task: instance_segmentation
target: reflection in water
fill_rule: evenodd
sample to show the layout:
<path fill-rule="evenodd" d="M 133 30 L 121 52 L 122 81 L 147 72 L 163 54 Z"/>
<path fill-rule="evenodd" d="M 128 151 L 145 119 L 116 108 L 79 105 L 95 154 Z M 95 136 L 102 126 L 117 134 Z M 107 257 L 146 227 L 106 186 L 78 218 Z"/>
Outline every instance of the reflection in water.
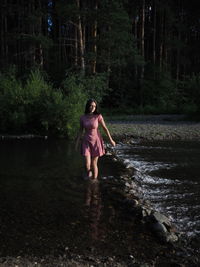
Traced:
<path fill-rule="evenodd" d="M 116 200 L 110 199 L 107 193 L 110 189 L 110 185 L 100 181 L 93 183 L 82 179 L 81 174 L 84 166 L 82 157 L 74 151 L 74 145 L 69 143 L 65 140 L 13 140 L 6 142 L 0 142 L 0 211 L 1 215 L 0 236 L 0 256 L 26 254 L 45 255 L 53 253 L 58 253 L 65 247 L 69 247 L 74 251 L 80 251 L 81 253 L 86 250 L 92 245 L 92 249 L 99 249 L 110 248 L 110 242 L 106 243 L 108 236 L 111 238 L 114 233 L 113 228 L 108 229 L 109 225 L 115 217 L 115 208 L 114 204 Z M 118 167 L 106 157 L 100 162 L 102 175 L 109 177 L 114 174 L 118 173 Z M 112 223 L 117 229 L 121 229 L 121 224 Z M 112 242 L 113 247 L 118 248 L 118 243 Z M 103 248 L 98 248 L 102 241 L 104 245 Z"/>
<path fill-rule="evenodd" d="M 86 204 L 88 215 L 90 220 L 91 238 L 94 240 L 100 240 L 102 237 L 102 232 L 99 227 L 102 210 L 102 205 L 101 194 L 98 180 L 89 180 L 88 183 L 86 195 L 85 206 Z"/>

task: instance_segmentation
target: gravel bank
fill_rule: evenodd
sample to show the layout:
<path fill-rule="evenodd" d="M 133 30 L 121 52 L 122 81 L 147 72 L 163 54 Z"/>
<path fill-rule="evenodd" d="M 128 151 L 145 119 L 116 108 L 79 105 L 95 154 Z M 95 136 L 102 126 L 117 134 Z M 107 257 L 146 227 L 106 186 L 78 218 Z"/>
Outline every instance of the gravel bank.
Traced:
<path fill-rule="evenodd" d="M 119 138 L 129 136 L 135 138 L 142 138 L 150 140 L 175 140 L 200 141 L 200 122 L 193 122 L 184 120 L 183 115 L 156 115 L 152 116 L 130 116 L 130 120 L 126 121 L 110 121 L 107 123 L 112 135 Z"/>

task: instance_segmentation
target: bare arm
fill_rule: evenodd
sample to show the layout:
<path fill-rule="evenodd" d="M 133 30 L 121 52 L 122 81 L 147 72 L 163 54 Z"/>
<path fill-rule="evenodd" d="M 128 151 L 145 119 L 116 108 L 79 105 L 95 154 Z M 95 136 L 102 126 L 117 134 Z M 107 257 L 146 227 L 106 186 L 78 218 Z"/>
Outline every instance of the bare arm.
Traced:
<path fill-rule="evenodd" d="M 105 123 L 103 117 L 101 121 L 100 122 L 100 123 L 104 131 L 108 137 L 110 142 L 112 145 L 113 146 L 117 145 L 116 144 L 114 140 L 113 140 L 107 127 Z"/>

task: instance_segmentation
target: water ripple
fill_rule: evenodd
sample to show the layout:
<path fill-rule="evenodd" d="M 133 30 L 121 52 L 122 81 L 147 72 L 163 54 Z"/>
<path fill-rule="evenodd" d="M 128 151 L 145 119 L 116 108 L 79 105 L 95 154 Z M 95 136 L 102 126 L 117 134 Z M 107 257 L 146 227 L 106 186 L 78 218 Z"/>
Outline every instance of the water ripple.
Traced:
<path fill-rule="evenodd" d="M 135 170 L 133 178 L 138 185 L 138 191 L 143 195 L 145 199 L 150 201 L 158 211 L 166 213 L 183 233 L 188 237 L 193 238 L 200 238 L 200 188 L 199 177 L 200 169 L 199 165 L 200 153 L 199 146 L 194 144 L 189 146 L 183 143 L 173 143 L 165 145 L 163 142 L 162 145 L 153 146 L 149 144 L 145 145 L 134 144 L 134 145 L 127 146 L 120 145 L 117 149 L 117 155 L 124 163 L 127 168 L 134 168 Z M 159 173 L 159 177 L 155 175 L 155 171 Z"/>

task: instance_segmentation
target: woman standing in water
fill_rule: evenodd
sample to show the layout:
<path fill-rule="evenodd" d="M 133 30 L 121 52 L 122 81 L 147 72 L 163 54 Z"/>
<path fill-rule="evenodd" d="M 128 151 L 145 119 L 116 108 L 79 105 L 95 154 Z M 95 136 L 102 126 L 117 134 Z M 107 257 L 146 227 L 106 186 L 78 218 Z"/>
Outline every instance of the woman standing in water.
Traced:
<path fill-rule="evenodd" d="M 111 144 L 114 146 L 116 145 L 114 140 L 112 138 L 101 114 L 98 113 L 98 111 L 97 102 L 93 99 L 89 99 L 86 104 L 85 109 L 85 114 L 81 116 L 80 121 L 80 128 L 76 142 L 76 149 L 77 149 L 80 142 L 82 136 L 84 131 L 84 135 L 81 142 L 81 153 L 85 158 L 85 164 L 88 178 L 98 179 L 98 158 L 105 154 L 104 143 L 103 145 L 103 140 L 98 129 L 99 124 L 100 124 L 108 137 Z"/>

